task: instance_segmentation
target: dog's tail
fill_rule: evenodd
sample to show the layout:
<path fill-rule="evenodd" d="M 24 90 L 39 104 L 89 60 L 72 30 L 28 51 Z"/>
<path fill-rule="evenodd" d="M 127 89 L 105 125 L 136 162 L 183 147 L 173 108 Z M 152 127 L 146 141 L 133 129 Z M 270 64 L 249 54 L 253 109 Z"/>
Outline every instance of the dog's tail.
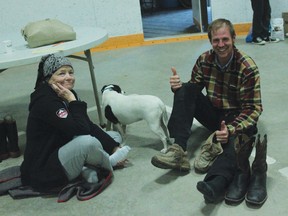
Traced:
<path fill-rule="evenodd" d="M 166 137 L 170 137 L 169 132 L 167 127 L 168 125 L 168 111 L 170 114 L 170 110 L 168 109 L 169 107 L 165 105 L 164 106 L 162 109 L 163 110 L 161 118 L 161 126 L 163 130 L 165 133 Z"/>
<path fill-rule="evenodd" d="M 166 112 L 167 116 L 170 116 L 172 112 L 172 107 L 165 105 L 166 109 Z"/>
<path fill-rule="evenodd" d="M 166 107 L 166 105 L 163 109 L 162 107 L 163 112 L 162 113 L 162 120 L 165 125 L 168 125 L 168 115 Z"/>

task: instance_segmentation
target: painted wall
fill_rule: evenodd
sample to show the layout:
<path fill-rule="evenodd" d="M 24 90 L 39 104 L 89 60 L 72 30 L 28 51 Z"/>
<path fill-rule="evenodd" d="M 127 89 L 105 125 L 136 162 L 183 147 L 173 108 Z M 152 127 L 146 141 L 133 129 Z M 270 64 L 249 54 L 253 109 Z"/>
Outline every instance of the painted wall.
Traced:
<path fill-rule="evenodd" d="M 240 0 L 242 1 L 234 0 L 220 0 L 222 1 L 216 0 L 211 0 L 212 16 L 212 20 L 219 18 L 224 18 L 228 19 L 233 23 L 250 23 L 252 20 L 252 13 L 251 4 L 250 0 Z"/>
<path fill-rule="evenodd" d="M 211 0 L 212 15 L 212 19 L 221 18 L 219 17 L 224 17 L 228 19 L 233 23 L 243 23 L 252 22 L 252 14 L 253 14 L 251 6 L 251 0 L 240 0 L 242 1 L 236 0 Z M 288 12 L 288 0 L 270 0 L 271 10 L 272 8 L 272 15 L 271 13 L 272 18 L 277 18 L 282 17 L 282 12 Z"/>
<path fill-rule="evenodd" d="M 0 15 L 0 39 L 3 39 L 10 32 L 19 32 L 19 37 L 22 37 L 20 33 L 21 28 L 31 21 L 49 18 L 57 18 L 68 24 L 75 26 L 97 26 L 105 28 L 108 32 L 110 37 L 130 35 L 143 33 L 139 0 L 54 0 L 1 0 Z M 250 0 L 211 0 L 212 12 L 212 18 L 224 17 L 229 19 L 234 23 L 240 23 L 251 22 L 252 14 L 251 4 Z M 288 0 L 271 0 L 272 12 L 272 17 L 281 17 L 283 11 L 288 11 Z"/>
<path fill-rule="evenodd" d="M 57 18 L 62 21 L 73 26 L 96 26 L 105 28 L 108 32 L 110 36 L 119 36 L 133 34 L 138 34 L 143 32 L 142 26 L 140 4 L 138 0 L 59 0 L 48 0 L 50 1 L 42 0 L 1 0 L 0 15 L 0 38 L 2 38 L 4 34 L 9 34 L 9 32 L 20 32 L 21 28 L 25 26 L 29 22 L 42 19 L 51 18 Z"/>

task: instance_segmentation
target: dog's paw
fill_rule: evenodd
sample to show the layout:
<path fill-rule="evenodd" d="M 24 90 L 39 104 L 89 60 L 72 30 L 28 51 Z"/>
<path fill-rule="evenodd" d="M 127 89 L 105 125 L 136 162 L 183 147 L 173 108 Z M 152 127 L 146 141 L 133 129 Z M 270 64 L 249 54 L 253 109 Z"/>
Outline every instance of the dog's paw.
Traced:
<path fill-rule="evenodd" d="M 166 153 L 167 152 L 167 148 L 163 148 L 160 152 L 162 153 Z"/>

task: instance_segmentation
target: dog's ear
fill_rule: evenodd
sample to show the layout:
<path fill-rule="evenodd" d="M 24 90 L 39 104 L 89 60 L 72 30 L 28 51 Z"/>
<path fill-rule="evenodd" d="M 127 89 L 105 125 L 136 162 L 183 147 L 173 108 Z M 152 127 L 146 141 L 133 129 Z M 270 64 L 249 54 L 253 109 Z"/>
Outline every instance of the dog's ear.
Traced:
<path fill-rule="evenodd" d="M 107 86 L 108 85 L 104 85 L 101 89 L 101 93 L 103 93 L 103 92 Z"/>
<path fill-rule="evenodd" d="M 104 85 L 101 90 L 102 94 L 103 94 L 104 91 L 109 89 L 111 91 L 112 90 L 117 92 L 118 93 L 122 93 L 122 91 L 120 87 L 120 86 L 113 84 L 107 84 L 109 85 Z"/>
<path fill-rule="evenodd" d="M 122 91 L 120 87 L 120 86 L 114 84 L 113 86 L 113 90 L 114 90 L 119 93 L 122 93 Z"/>
<path fill-rule="evenodd" d="M 104 85 L 101 90 L 102 94 L 103 94 L 104 91 L 107 90 L 111 90 L 109 91 L 114 90 L 114 84 L 107 84 L 109 85 Z"/>

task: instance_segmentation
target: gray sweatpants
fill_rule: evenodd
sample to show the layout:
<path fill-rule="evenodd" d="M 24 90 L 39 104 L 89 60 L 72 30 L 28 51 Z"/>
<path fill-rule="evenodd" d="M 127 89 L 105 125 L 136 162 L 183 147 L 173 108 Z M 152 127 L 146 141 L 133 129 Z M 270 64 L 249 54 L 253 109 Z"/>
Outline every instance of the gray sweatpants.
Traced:
<path fill-rule="evenodd" d="M 83 169 L 83 177 L 85 177 L 87 181 L 92 182 L 98 182 L 96 170 L 89 168 L 95 166 L 99 166 L 108 170 L 113 170 L 112 166 L 111 166 L 108 153 L 105 152 L 99 140 L 89 135 L 82 135 L 76 137 L 72 140 L 60 148 L 58 152 L 58 156 L 61 163 L 66 172 L 66 174 L 69 180 L 73 180 L 81 174 Z M 107 131 L 108 134 L 117 142 L 121 143 L 122 141 L 121 135 L 117 132 L 113 131 Z"/>

